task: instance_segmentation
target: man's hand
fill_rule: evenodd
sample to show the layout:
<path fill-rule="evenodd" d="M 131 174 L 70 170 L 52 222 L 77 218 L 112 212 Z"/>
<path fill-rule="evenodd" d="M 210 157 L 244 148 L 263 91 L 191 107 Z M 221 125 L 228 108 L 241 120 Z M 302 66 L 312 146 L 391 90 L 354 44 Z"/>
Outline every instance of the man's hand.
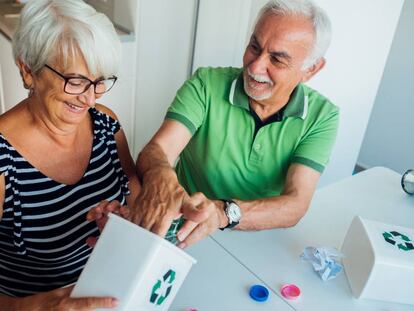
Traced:
<path fill-rule="evenodd" d="M 176 175 L 174 171 L 171 167 L 160 167 L 147 171 L 143 177 L 143 187 L 138 197 L 134 208 L 131 212 L 131 221 L 163 237 L 165 236 L 169 229 L 173 220 L 181 217 L 181 209 L 183 202 L 189 196 L 179 183 Z"/>
<path fill-rule="evenodd" d="M 219 200 L 212 201 L 205 197 L 205 195 L 201 193 L 196 193 L 183 202 L 182 212 L 185 218 L 187 219 L 177 234 L 178 238 L 181 243 L 177 246 L 184 248 L 197 242 L 217 230 L 217 229 L 225 227 L 228 223 L 228 219 L 224 211 L 224 203 Z"/>
<path fill-rule="evenodd" d="M 188 196 L 183 187 L 179 184 L 177 176 L 174 170 L 174 164 L 185 147 L 191 139 L 192 134 L 184 124 L 174 120 L 165 120 L 160 128 L 148 144 L 143 149 L 138 156 L 136 166 L 137 172 L 142 182 L 142 188 L 132 211 L 131 221 L 163 237 L 165 236 L 172 223 L 173 220 L 181 216 L 181 207 L 183 202 Z"/>

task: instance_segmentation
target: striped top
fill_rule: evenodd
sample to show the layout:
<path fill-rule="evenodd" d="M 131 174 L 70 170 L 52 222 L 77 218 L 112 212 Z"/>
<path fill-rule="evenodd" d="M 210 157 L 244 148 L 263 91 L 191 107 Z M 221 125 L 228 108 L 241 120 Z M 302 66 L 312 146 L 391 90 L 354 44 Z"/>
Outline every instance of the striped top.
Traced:
<path fill-rule="evenodd" d="M 43 174 L 18 153 L 12 145 L 0 134 L 0 173 L 5 175 L 5 201 L 3 207 L 3 216 L 0 222 L 0 294 L 20 297 L 61 287 L 76 281 L 92 250 L 85 243 L 86 237 L 99 235 L 99 231 L 95 223 L 86 221 L 86 213 L 102 200 L 118 200 L 122 204 L 126 204 L 125 196 L 129 194 L 127 178 L 122 169 L 118 156 L 114 134 L 121 128 L 117 121 L 95 109 L 90 109 L 89 112 L 93 121 L 94 132 L 93 147 L 88 167 L 80 181 L 73 185 L 68 185 L 56 182 Z"/>

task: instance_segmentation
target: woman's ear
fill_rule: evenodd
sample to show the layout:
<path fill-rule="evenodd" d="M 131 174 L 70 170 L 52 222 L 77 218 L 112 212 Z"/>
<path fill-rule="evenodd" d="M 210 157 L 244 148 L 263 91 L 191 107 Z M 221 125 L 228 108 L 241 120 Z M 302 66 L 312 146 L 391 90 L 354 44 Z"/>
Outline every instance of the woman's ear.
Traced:
<path fill-rule="evenodd" d="M 21 77 L 25 88 L 31 90 L 34 88 L 34 84 L 33 75 L 31 70 L 28 65 L 26 65 L 19 57 L 16 61 L 16 65 L 18 66 Z"/>

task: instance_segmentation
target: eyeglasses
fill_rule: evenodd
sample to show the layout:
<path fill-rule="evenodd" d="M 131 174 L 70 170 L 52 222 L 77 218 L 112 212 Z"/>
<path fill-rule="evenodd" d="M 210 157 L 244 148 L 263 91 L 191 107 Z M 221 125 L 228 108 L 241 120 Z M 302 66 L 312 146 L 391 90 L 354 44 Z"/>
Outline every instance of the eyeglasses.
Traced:
<path fill-rule="evenodd" d="M 65 76 L 48 65 L 46 63 L 44 66 L 49 69 L 53 72 L 61 77 L 65 81 L 64 88 L 64 92 L 68 94 L 75 95 L 79 95 L 87 91 L 91 85 L 94 85 L 94 94 L 102 94 L 108 92 L 113 86 L 117 80 L 117 76 L 112 76 L 108 78 L 103 79 L 103 78 L 92 81 L 85 77 L 73 77 Z"/>

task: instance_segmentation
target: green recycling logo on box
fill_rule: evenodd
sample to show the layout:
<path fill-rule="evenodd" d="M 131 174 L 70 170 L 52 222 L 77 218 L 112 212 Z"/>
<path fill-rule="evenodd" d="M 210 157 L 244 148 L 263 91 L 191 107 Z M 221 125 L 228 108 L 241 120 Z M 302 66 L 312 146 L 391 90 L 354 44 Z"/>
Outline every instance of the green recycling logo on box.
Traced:
<path fill-rule="evenodd" d="M 169 295 L 171 291 L 172 287 L 172 283 L 174 282 L 176 273 L 174 270 L 170 269 L 164 275 L 161 281 L 159 278 L 157 281 L 154 285 L 152 289 L 150 300 L 150 302 L 157 305 L 161 305 Z M 167 288 L 164 293 L 159 293 L 160 287 L 161 289 L 162 284 L 170 284 Z"/>
<path fill-rule="evenodd" d="M 385 241 L 393 245 L 397 246 L 399 250 L 407 251 L 414 250 L 414 246 L 412 240 L 408 237 L 407 236 L 396 231 L 392 231 L 388 232 L 384 232 L 383 235 Z"/>

